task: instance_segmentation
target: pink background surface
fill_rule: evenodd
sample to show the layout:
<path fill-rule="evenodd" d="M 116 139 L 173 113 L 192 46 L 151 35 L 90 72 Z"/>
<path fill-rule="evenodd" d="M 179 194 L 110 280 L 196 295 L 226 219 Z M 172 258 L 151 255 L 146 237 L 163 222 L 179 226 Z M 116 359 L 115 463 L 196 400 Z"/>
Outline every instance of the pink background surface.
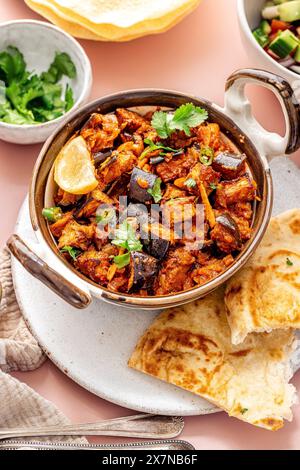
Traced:
<path fill-rule="evenodd" d="M 108 93 L 132 88 L 147 87 L 169 88 L 194 93 L 222 105 L 226 77 L 236 69 L 252 66 L 240 41 L 236 13 L 235 0 L 204 0 L 199 9 L 170 31 L 162 35 L 149 37 L 123 44 L 103 43 L 94 43 L 90 41 L 81 41 L 93 65 L 94 83 L 91 99 Z M 225 413 L 203 417 L 193 417 L 185 419 L 186 426 L 181 438 L 188 440 L 198 449 L 300 449 L 300 406 L 294 408 L 295 417 L 292 424 L 287 424 L 283 430 L 273 433 L 255 428 L 228 417 Z M 61 372 L 48 360 L 39 370 L 29 373 L 18 373 L 14 375 L 31 386 L 42 395 L 53 402 L 74 422 L 84 422 L 123 416 L 130 412 L 92 395 L 74 383 Z M 34 163 L 39 152 L 40 146 L 19 146 L 0 142 L 0 180 L 2 207 L 0 238 L 0 246 L 4 245 L 7 238 L 12 233 L 19 208 L 26 194 Z M 248 93 L 252 100 L 255 114 L 268 129 L 280 132 L 283 128 L 282 116 L 277 101 L 268 91 L 259 88 L 251 88 Z M 36 15 L 20 0 L 0 0 L 0 21 L 30 18 L 42 19 Z M 292 381 L 300 390 L 300 373 Z M 95 438 L 91 442 L 112 442 L 108 439 Z M 293 157 L 300 163 L 300 152 Z"/>

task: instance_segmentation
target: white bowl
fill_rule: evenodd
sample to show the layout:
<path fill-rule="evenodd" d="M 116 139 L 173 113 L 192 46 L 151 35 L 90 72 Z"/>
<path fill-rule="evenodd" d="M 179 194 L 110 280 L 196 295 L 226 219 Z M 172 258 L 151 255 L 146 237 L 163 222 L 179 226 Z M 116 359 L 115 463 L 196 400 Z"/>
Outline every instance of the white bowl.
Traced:
<path fill-rule="evenodd" d="M 252 66 L 270 71 L 286 79 L 295 91 L 297 91 L 298 99 L 300 99 L 299 93 L 300 83 L 300 75 L 288 69 L 271 58 L 257 42 L 252 34 L 253 29 L 259 26 L 261 19 L 261 14 L 262 8 L 265 3 L 265 0 L 237 0 L 237 4 L 238 16 L 242 38 L 243 43 L 248 54 L 252 61 L 251 67 Z"/>
<path fill-rule="evenodd" d="M 55 52 L 65 52 L 69 54 L 76 67 L 77 75 L 75 79 L 70 79 L 65 76 L 62 80 L 63 84 L 69 83 L 73 90 L 75 103 L 71 110 L 62 116 L 52 121 L 45 123 L 34 125 L 16 125 L 4 123 L 0 121 L 0 139 L 13 143 L 24 144 L 30 144 L 44 142 L 55 130 L 71 113 L 85 103 L 88 99 L 91 91 L 92 81 L 92 71 L 90 62 L 84 50 L 76 40 L 59 28 L 45 22 L 30 20 L 20 20 L 0 23 L 0 52 L 10 45 L 15 46 L 23 53 L 28 70 L 40 73 L 48 69 L 55 56 Z"/>

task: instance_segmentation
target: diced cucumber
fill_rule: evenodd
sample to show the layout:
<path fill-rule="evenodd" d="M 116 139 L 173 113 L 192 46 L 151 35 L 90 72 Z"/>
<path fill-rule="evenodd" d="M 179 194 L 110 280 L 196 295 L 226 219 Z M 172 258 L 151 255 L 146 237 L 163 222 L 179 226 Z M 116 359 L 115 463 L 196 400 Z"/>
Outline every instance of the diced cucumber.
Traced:
<path fill-rule="evenodd" d="M 252 32 L 254 37 L 261 47 L 263 47 L 263 48 L 267 46 L 269 42 L 269 40 L 268 36 L 264 34 L 260 28 L 258 28 Z"/>
<path fill-rule="evenodd" d="M 261 29 L 262 33 L 266 35 L 267 36 L 271 33 L 272 29 L 271 26 L 267 20 L 263 20 L 261 23 L 259 28 Z"/>
<path fill-rule="evenodd" d="M 292 22 L 300 20 L 300 0 L 292 0 L 294 1 L 289 1 L 282 4 L 278 6 L 278 10 L 281 21 Z"/>
<path fill-rule="evenodd" d="M 300 45 L 299 45 L 296 50 L 294 57 L 294 58 L 297 63 L 300 63 Z"/>
<path fill-rule="evenodd" d="M 295 50 L 297 46 L 299 46 L 300 43 L 298 39 L 290 30 L 287 30 L 282 32 L 273 40 L 269 46 L 270 50 L 277 55 L 277 56 L 281 58 L 285 58 Z"/>

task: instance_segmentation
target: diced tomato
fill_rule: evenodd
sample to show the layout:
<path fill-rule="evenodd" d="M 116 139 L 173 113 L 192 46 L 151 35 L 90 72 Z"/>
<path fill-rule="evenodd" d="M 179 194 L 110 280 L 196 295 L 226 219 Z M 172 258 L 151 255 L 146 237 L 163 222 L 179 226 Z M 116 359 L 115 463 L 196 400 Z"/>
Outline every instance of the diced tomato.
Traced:
<path fill-rule="evenodd" d="M 290 25 L 287 23 L 283 21 L 275 19 L 273 19 L 271 23 L 272 33 L 277 33 L 278 31 L 282 31 L 286 30 L 290 28 Z"/>

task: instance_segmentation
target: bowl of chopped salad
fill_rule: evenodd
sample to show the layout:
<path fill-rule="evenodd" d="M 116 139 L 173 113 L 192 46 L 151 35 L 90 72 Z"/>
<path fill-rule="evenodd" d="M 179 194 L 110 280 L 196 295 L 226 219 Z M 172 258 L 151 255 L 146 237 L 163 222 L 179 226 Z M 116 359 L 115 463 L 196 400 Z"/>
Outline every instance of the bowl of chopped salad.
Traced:
<path fill-rule="evenodd" d="M 262 0 L 238 0 L 238 15 L 243 41 L 247 51 L 254 65 L 260 68 L 279 74 L 287 80 L 295 90 L 299 87 L 300 73 L 300 0 L 274 0 L 270 1 Z"/>
<path fill-rule="evenodd" d="M 57 126 L 65 120 L 69 114 L 87 101 L 90 93 L 92 82 L 92 74 L 90 62 L 85 52 L 78 42 L 60 29 L 47 23 L 33 20 L 9 21 L 0 25 L 0 139 L 13 143 L 30 144 L 43 142 L 53 133 Z"/>

